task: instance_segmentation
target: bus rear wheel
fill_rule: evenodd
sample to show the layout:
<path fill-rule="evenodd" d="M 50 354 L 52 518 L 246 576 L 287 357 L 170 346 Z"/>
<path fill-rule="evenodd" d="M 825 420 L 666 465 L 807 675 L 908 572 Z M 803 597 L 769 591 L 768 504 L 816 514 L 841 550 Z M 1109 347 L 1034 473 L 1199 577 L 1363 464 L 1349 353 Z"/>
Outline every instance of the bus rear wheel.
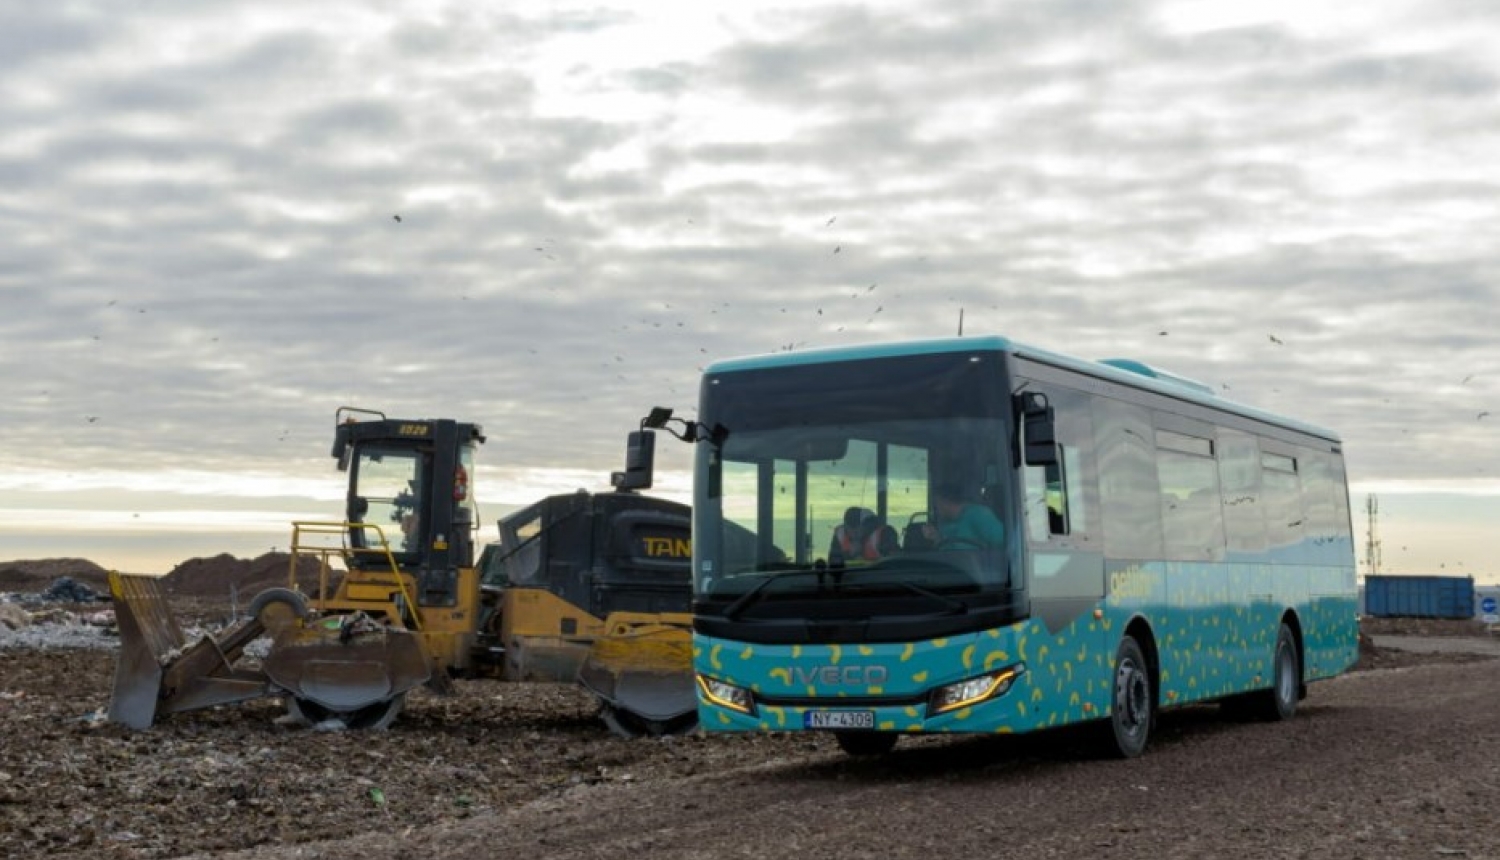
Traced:
<path fill-rule="evenodd" d="M 1295 715 L 1301 686 L 1300 659 L 1295 639 L 1289 626 L 1284 623 L 1280 625 L 1273 661 L 1273 683 L 1269 689 L 1250 694 L 1249 702 L 1250 710 L 1253 715 L 1265 721 L 1276 722 L 1288 720 Z"/>
<path fill-rule="evenodd" d="M 1150 668 L 1138 643 L 1132 636 L 1127 635 L 1122 638 L 1117 650 L 1113 683 L 1112 706 L 1107 728 L 1102 734 L 1102 748 L 1107 756 L 1122 758 L 1133 758 L 1142 754 L 1146 748 L 1155 715 L 1155 698 Z"/>

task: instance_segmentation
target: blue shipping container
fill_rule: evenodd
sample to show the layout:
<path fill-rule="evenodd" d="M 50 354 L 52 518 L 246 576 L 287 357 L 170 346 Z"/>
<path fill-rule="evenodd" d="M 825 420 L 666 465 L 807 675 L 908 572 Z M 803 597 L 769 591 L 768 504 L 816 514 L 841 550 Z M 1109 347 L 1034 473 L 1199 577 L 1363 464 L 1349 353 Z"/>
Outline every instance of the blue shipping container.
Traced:
<path fill-rule="evenodd" d="M 1476 615 L 1473 577 L 1415 576 L 1366 576 L 1364 586 L 1366 614 L 1375 617 L 1409 617 L 1455 619 L 1470 619 Z"/>

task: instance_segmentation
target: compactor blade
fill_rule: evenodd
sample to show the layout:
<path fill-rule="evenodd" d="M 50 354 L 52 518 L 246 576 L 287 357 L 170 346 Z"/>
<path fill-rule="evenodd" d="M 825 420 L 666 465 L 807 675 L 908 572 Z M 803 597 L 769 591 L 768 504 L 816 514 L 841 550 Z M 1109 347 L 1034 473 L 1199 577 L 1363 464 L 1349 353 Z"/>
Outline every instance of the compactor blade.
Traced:
<path fill-rule="evenodd" d="M 109 572 L 109 584 L 121 641 L 113 689 L 108 714 L 110 720 L 135 729 L 146 729 L 153 723 L 161 690 L 164 657 L 183 647 L 183 634 L 162 597 L 157 578 Z"/>
<path fill-rule="evenodd" d="M 628 735 L 680 733 L 696 726 L 696 693 L 694 687 L 691 656 L 691 634 L 686 626 L 667 623 L 622 624 L 606 623 L 610 632 L 595 641 L 578 674 L 579 683 L 597 696 L 603 704 L 605 721 L 616 734 Z"/>
<path fill-rule="evenodd" d="M 222 630 L 217 637 L 205 636 L 189 645 L 160 588 L 160 577 L 111 573 L 109 579 L 121 640 L 121 648 L 108 715 L 110 720 L 139 730 L 150 727 L 158 715 L 209 707 L 264 696 L 269 692 L 266 677 L 258 672 L 233 666 L 247 644 L 265 632 L 259 618 L 252 617 Z"/>
<path fill-rule="evenodd" d="M 354 714 L 377 704 L 394 701 L 432 676 L 432 668 L 418 634 L 382 625 L 372 625 L 358 632 L 350 632 L 350 627 L 336 618 L 324 624 L 314 624 L 298 630 L 294 636 L 279 639 L 264 663 L 265 671 L 276 686 L 298 701 L 304 710 L 332 714 Z"/>

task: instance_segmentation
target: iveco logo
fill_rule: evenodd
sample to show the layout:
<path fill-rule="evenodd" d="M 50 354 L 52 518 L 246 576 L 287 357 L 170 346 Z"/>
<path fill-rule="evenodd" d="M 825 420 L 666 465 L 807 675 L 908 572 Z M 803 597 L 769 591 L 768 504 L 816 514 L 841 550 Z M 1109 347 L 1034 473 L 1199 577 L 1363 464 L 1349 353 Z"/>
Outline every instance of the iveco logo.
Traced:
<path fill-rule="evenodd" d="M 885 667 L 877 665 L 864 666 L 860 665 L 826 665 L 809 667 L 788 667 L 788 674 L 794 683 L 810 685 L 815 684 L 829 686 L 840 685 L 863 686 L 876 686 L 884 684 L 888 676 L 888 671 Z"/>

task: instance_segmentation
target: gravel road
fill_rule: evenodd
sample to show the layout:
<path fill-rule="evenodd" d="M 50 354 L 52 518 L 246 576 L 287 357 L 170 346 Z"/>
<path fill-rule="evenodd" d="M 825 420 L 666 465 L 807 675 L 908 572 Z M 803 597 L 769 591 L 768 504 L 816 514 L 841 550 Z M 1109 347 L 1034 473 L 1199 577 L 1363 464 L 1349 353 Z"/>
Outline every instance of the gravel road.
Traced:
<path fill-rule="evenodd" d="M 147 732 L 132 732 L 90 718 L 106 702 L 114 655 L 105 650 L 0 650 L 0 856 L 82 858 L 285 858 L 445 860 L 514 856 L 533 858 L 936 857 L 1243 858 L 1500 858 L 1500 713 L 1500 661 L 1468 653 L 1421 654 L 1374 647 L 1352 674 L 1314 686 L 1293 720 L 1283 725 L 1233 721 L 1209 705 L 1165 713 L 1146 756 L 1127 762 L 1093 760 L 1076 732 L 1009 738 L 913 738 L 884 760 L 850 760 L 827 737 L 800 735 L 709 736 L 621 740 L 602 731 L 585 696 L 567 686 L 463 682 L 458 697 L 416 696 L 396 728 L 383 733 L 321 733 L 277 727 L 273 702 L 173 716 Z"/>
<path fill-rule="evenodd" d="M 1371 637 L 1377 647 L 1417 653 L 1465 653 L 1496 657 L 1500 657 L 1500 637 L 1478 638 L 1439 636 L 1397 635 L 1379 635 Z"/>
<path fill-rule="evenodd" d="M 1494 826 L 1500 814 L 1500 731 L 1500 663 L 1438 664 L 1358 673 L 1319 686 L 1291 724 L 1232 723 L 1208 706 L 1167 714 L 1148 756 L 1129 762 L 1097 762 L 1082 755 L 1074 737 L 972 739 L 916 744 L 884 761 L 849 761 L 819 744 L 778 750 L 774 757 L 727 766 L 697 776 L 639 783 L 583 786 L 472 821 L 292 848 L 268 848 L 231 856 L 249 858 L 293 857 L 360 858 L 505 856 L 703 858 L 790 856 L 840 858 L 1004 856 L 1036 858 L 1387 858 L 1500 857 Z"/>

